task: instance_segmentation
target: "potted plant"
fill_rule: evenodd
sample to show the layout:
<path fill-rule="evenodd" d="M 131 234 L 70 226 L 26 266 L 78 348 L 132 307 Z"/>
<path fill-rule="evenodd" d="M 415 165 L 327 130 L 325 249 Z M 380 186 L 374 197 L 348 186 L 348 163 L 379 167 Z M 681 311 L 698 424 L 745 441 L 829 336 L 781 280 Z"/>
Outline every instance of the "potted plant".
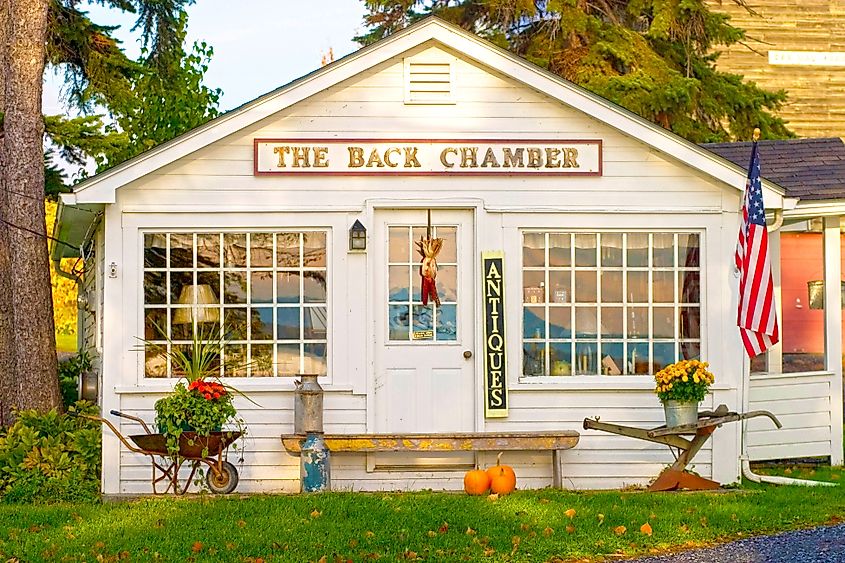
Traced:
<path fill-rule="evenodd" d="M 225 340 L 216 324 L 210 329 L 200 328 L 194 332 L 191 343 L 182 347 L 173 344 L 160 327 L 156 327 L 171 346 L 144 340 L 144 348 L 170 360 L 174 372 L 184 379 L 177 382 L 172 393 L 155 402 L 156 417 L 155 422 L 158 432 L 165 436 L 168 450 L 172 456 L 178 457 L 180 438 L 185 432 L 192 432 L 191 439 L 206 443 L 211 433 L 221 431 L 224 426 L 236 426 L 241 433 L 245 430 L 242 419 L 238 418 L 233 402 L 234 394 L 247 397 L 230 385 L 223 383 L 219 378 L 221 357 Z M 231 369 L 238 369 L 244 366 L 227 366 Z"/>
<path fill-rule="evenodd" d="M 714 381 L 714 375 L 707 369 L 710 364 L 697 360 L 682 360 L 667 366 L 655 374 L 656 387 L 655 392 L 663 404 L 666 418 L 666 426 L 671 427 L 697 423 L 698 417 L 698 404 L 705 398 L 709 387 Z"/>

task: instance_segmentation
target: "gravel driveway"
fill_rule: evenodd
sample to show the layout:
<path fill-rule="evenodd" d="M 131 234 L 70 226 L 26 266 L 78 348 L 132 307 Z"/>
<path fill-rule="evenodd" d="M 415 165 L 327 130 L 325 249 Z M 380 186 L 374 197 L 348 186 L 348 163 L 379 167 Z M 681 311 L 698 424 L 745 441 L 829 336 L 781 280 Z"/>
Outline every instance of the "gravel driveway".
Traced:
<path fill-rule="evenodd" d="M 670 556 L 651 557 L 629 560 L 638 563 L 845 563 L 845 523 L 840 525 L 784 533 L 772 536 L 764 536 L 739 540 L 716 547 L 692 551 Z"/>

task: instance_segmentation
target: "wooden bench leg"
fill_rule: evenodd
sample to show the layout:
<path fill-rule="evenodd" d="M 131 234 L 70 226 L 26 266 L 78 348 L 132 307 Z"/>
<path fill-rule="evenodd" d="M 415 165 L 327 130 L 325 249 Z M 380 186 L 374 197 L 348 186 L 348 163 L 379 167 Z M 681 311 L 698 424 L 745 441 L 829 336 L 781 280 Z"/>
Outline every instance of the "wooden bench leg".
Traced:
<path fill-rule="evenodd" d="M 558 489 L 562 489 L 563 487 L 561 469 L 561 450 L 552 450 L 553 478 L 553 487 Z"/>

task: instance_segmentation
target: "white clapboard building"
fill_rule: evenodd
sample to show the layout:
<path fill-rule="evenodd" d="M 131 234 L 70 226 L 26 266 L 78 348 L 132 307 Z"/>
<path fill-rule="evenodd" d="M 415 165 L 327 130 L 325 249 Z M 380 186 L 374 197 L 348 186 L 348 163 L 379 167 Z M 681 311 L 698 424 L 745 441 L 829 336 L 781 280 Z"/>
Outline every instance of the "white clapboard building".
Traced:
<path fill-rule="evenodd" d="M 239 491 L 298 491 L 299 460 L 285 451 L 279 436 L 293 432 L 295 374 L 318 373 L 325 392 L 325 430 L 332 434 L 454 432 L 580 431 L 580 442 L 559 458 L 563 487 L 574 489 L 610 488 L 649 483 L 673 458 L 667 447 L 581 428 L 585 417 L 639 427 L 659 426 L 665 417 L 653 390 L 653 372 L 678 359 L 702 357 L 718 378 L 703 406 L 741 410 L 748 369 L 736 328 L 736 280 L 732 265 L 746 172 L 742 168 L 473 35 L 432 17 L 284 86 L 82 183 L 61 199 L 57 233 L 78 248 L 87 265 L 81 282 L 82 344 L 96 359 L 102 411 L 120 410 L 153 422 L 155 404 L 177 381 L 166 358 L 139 349 L 140 338 L 156 339 L 155 323 L 166 328 L 174 343 L 191 337 L 182 308 L 205 307 L 193 321 L 219 323 L 229 339 L 223 355 L 250 364 L 248 369 L 220 374 L 259 404 L 236 400 L 250 432 L 244 444 Z M 420 455 L 344 453 L 332 457 L 332 488 L 349 490 L 460 489 L 466 467 L 491 463 L 495 453 Z M 127 451 L 108 430 L 103 437 L 103 493 L 151 493 L 149 458 Z M 842 456 L 830 444 L 841 443 L 841 368 L 831 362 L 829 371 L 813 375 L 817 415 L 812 431 L 825 434 L 815 455 Z M 725 484 L 739 480 L 741 424 L 720 428 L 694 461 L 694 471 Z M 425 233 L 430 216 L 432 234 L 444 239 L 437 280 L 441 306 L 422 306 L 415 240 Z M 506 452 L 523 489 L 550 486 L 553 473 L 549 451 Z M 758 380 L 750 390 L 787 403 L 803 398 L 795 374 Z M 501 256 L 503 299 L 492 307 L 483 298 L 482 256 Z M 764 201 L 774 215 L 797 204 L 778 185 L 764 181 Z M 811 432 L 785 419 L 792 442 L 806 441 Z M 757 438 L 789 449 L 761 420 Z M 367 248 L 350 251 L 350 237 L 363 227 Z M 114 419 L 124 433 L 138 433 L 138 426 Z M 74 253 L 57 244 L 54 259 Z M 492 313 L 500 336 L 489 337 Z"/>

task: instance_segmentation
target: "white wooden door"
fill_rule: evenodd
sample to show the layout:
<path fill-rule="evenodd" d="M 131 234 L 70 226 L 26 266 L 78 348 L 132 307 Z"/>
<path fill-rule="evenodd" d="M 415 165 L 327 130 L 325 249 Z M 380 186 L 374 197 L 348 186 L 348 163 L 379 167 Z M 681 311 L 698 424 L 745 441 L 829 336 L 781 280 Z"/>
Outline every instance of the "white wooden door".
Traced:
<path fill-rule="evenodd" d="M 433 209 L 432 214 L 432 235 L 445 240 L 438 258 L 437 289 L 442 305 L 421 305 L 420 257 L 414 243 L 426 234 L 427 210 L 381 210 L 376 212 L 373 254 L 376 296 L 375 303 L 375 431 L 381 433 L 465 432 L 474 430 L 476 400 L 474 338 L 474 238 L 472 211 Z"/>

